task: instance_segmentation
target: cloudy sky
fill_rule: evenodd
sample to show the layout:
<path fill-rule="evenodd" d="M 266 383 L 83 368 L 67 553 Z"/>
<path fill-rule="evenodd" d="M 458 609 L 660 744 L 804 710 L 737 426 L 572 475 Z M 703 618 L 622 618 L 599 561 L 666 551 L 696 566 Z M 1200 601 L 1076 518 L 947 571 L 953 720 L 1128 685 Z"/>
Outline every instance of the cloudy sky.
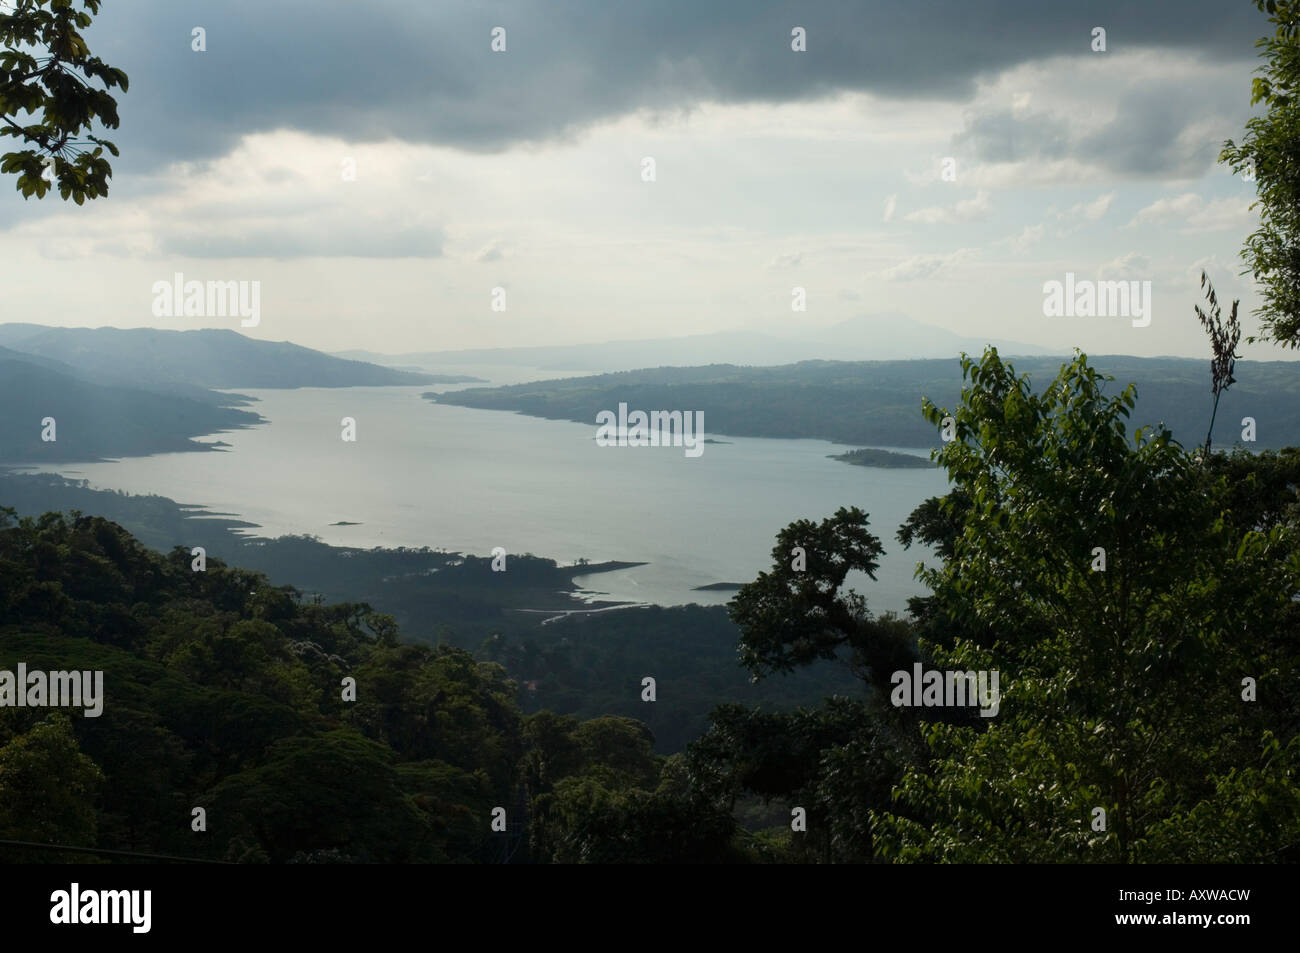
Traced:
<path fill-rule="evenodd" d="M 6 176 L 0 196 L 0 252 L 7 266 L 2 320 L 81 326 L 239 327 L 238 318 L 154 318 L 151 286 L 162 279 L 261 281 L 261 325 L 244 333 L 326 349 L 401 351 L 633 339 L 741 329 L 795 332 L 877 312 L 899 312 L 955 332 L 1100 353 L 1209 355 L 1192 311 L 1204 267 L 1224 298 L 1257 304 L 1237 254 L 1254 225 L 1253 187 L 1214 161 L 1224 139 L 1241 137 L 1264 18 L 1248 0 L 1158 0 L 1072 3 L 1035 0 L 811 0 L 783 3 L 755 0 L 107 0 L 87 38 L 93 52 L 129 74 L 110 195 L 80 208 L 53 198 L 23 201 Z M 1151 280 L 1155 300 L 1148 328 L 1121 318 L 1044 317 L 1044 281 L 1078 278 Z M 1242 345 L 1246 358 L 1285 359 L 1278 347 Z M 806 288 L 807 311 L 791 311 L 793 287 Z M 506 311 L 491 310 L 494 287 L 506 288 Z M 806 31 L 806 52 L 791 50 L 793 28 Z M 1093 52 L 1093 28 L 1105 29 L 1106 52 Z M 505 28 L 505 51 L 493 52 L 493 28 Z M 192 50 L 195 27 L 205 30 L 206 51 Z M 655 181 L 644 181 L 645 158 L 654 159 Z M 940 175 L 950 157 L 956 180 Z"/>

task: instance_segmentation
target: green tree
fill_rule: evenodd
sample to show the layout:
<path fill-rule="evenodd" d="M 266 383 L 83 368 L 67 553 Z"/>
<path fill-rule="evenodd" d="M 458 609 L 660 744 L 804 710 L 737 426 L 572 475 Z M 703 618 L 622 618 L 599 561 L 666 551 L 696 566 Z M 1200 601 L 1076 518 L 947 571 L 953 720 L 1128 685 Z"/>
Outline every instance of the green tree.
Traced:
<path fill-rule="evenodd" d="M 0 134 L 12 136 L 32 147 L 0 156 L 0 173 L 18 173 L 17 188 L 25 197 L 43 197 L 55 181 L 63 199 L 71 198 L 78 204 L 107 194 L 112 168 L 103 154 L 106 149 L 116 157 L 119 153 L 114 143 L 90 134 L 96 122 L 111 130 L 119 126 L 116 100 L 107 91 L 119 85 L 124 93 L 129 86 L 126 74 L 92 55 L 80 31 L 88 27 L 99 10 L 101 0 L 81 0 L 79 11 L 75 0 L 16 0 L 13 11 L 0 15 L 0 39 L 5 47 L 0 54 Z M 14 118 L 20 114 L 38 116 L 38 121 L 22 123 Z M 104 85 L 104 91 L 91 86 L 96 79 Z"/>
<path fill-rule="evenodd" d="M 740 589 L 727 608 L 740 631 L 740 658 L 756 680 L 790 672 L 821 660 L 840 660 L 867 685 L 868 699 L 830 698 L 820 709 L 799 709 L 791 713 L 750 710 L 735 704 L 719 706 L 712 714 L 710 730 L 690 746 L 687 762 L 694 789 L 713 805 L 730 813 L 739 797 L 748 796 L 806 810 L 808 831 L 794 836 L 788 827 L 773 835 L 786 857 L 848 862 L 870 860 L 875 854 L 868 811 L 887 806 L 892 782 L 898 778 L 898 752 L 915 747 L 915 719 L 886 706 L 892 672 L 909 668 L 917 656 L 911 625 L 889 614 L 873 618 L 862 595 L 845 587 L 851 570 L 873 577 L 884 547 L 868 529 L 868 515 L 857 508 L 840 508 L 829 520 L 799 520 L 782 529 L 772 552 L 772 569 Z"/>
<path fill-rule="evenodd" d="M 948 646 L 925 645 L 943 669 L 999 671 L 1002 699 L 999 715 L 974 724 L 929 723 L 923 733 L 929 753 L 906 770 L 894 809 L 877 811 L 878 837 L 888 857 L 908 861 L 1008 862 L 1182 860 L 1193 850 L 1189 820 L 1228 807 L 1246 824 L 1258 811 L 1226 800 L 1243 791 L 1244 771 L 1268 790 L 1293 778 L 1295 747 L 1274 748 L 1267 709 L 1242 701 L 1244 676 L 1285 694 L 1283 664 L 1259 633 L 1288 628 L 1300 565 L 1287 527 L 1243 531 L 1225 512 L 1226 481 L 1212 477 L 1162 429 L 1129 435 L 1125 422 L 1135 403 L 1134 386 L 1108 397 L 1102 379 L 1079 354 L 1039 396 L 989 349 L 979 363 L 963 357 L 963 403 L 954 413 L 957 438 L 938 454 L 956 491 L 943 505 L 959 529 L 945 564 L 922 574 L 934 594 L 933 612 L 960 632 L 989 633 L 989 638 L 956 637 Z M 1285 835 L 1272 851 L 1295 851 L 1300 835 L 1293 808 L 1279 801 L 1274 819 Z M 928 404 L 925 416 L 938 428 L 946 412 Z M 1105 811 L 1105 829 L 1093 827 L 1097 807 Z M 1215 859 L 1242 859 L 1239 850 Z"/>
<path fill-rule="evenodd" d="M 796 521 L 779 532 L 771 569 L 740 589 L 728 605 L 730 617 L 741 630 L 740 659 L 756 678 L 790 671 L 820 659 L 834 659 L 847 649 L 854 671 L 876 687 L 887 687 L 890 673 L 913 658 L 904 626 L 901 630 L 888 615 L 875 620 L 868 611 L 865 598 L 845 585 L 850 571 L 857 570 L 873 579 L 883 549 L 879 539 L 869 532 L 867 514 L 855 507 L 838 509 L 831 519 Z"/>
<path fill-rule="evenodd" d="M 730 814 L 740 795 L 755 795 L 765 803 L 776 802 L 788 810 L 800 806 L 806 811 L 807 831 L 794 833 L 787 822 L 775 836 L 788 850 L 787 856 L 825 861 L 854 862 L 871 860 L 874 855 L 870 810 L 888 805 L 891 788 L 899 776 L 896 740 L 882 726 L 876 712 L 860 700 L 830 697 L 821 708 L 781 712 L 751 710 L 737 704 L 720 705 L 712 714 L 710 730 L 689 747 L 685 762 L 695 792 Z"/>
<path fill-rule="evenodd" d="M 200 802 L 209 806 L 214 846 L 256 843 L 275 861 L 284 862 L 301 853 L 334 849 L 353 861 L 404 862 L 430 861 L 438 857 L 431 818 L 403 788 L 412 782 L 399 774 L 392 751 L 344 728 L 314 737 L 283 738 L 272 745 L 262 765 L 228 777 L 203 796 Z"/>
<path fill-rule="evenodd" d="M 1271 341 L 1289 348 L 1300 347 L 1300 99 L 1300 3 L 1295 0 L 1254 0 L 1261 11 L 1267 12 L 1275 31 L 1256 42 L 1266 63 L 1253 80 L 1251 105 L 1264 104 L 1268 112 L 1248 121 L 1242 142 L 1226 141 L 1218 159 L 1238 173 L 1256 178 L 1258 199 L 1251 208 L 1260 208 L 1260 226 L 1247 240 L 1241 253 L 1249 271 L 1260 285 L 1263 303 L 1256 313 L 1260 316 L 1263 334 L 1246 339 Z"/>
<path fill-rule="evenodd" d="M 693 795 L 676 768 L 653 789 L 609 787 L 602 779 L 585 774 L 564 779 L 555 787 L 554 810 L 558 835 L 554 861 L 564 863 L 714 863 L 737 859 L 731 847 L 735 827 L 731 817 Z"/>
<path fill-rule="evenodd" d="M 97 819 L 94 799 L 104 777 L 98 766 L 81 752 L 68 716 L 54 713 L 0 748 L 0 839 L 95 847 Z M 13 853 L 6 847 L 7 859 L 49 862 L 59 855 L 29 851 Z"/>
<path fill-rule="evenodd" d="M 1214 401 L 1205 444 L 1205 455 L 1210 455 L 1213 429 L 1221 396 L 1235 381 L 1233 373 L 1238 356 L 1235 352 L 1241 334 L 1238 318 L 1238 302 L 1234 299 L 1227 322 L 1223 321 L 1216 293 L 1206 274 L 1202 270 L 1201 282 L 1210 309 L 1208 313 L 1199 306 L 1195 306 L 1195 312 L 1203 328 L 1210 337 L 1212 352 L 1211 370 Z"/>
<path fill-rule="evenodd" d="M 659 760 L 653 752 L 654 737 L 649 728 L 643 723 L 631 718 L 615 716 L 605 716 L 583 722 L 576 727 L 572 736 L 584 760 L 584 773 L 590 774 L 598 771 L 620 787 L 652 788 L 657 781 L 660 770 Z"/>

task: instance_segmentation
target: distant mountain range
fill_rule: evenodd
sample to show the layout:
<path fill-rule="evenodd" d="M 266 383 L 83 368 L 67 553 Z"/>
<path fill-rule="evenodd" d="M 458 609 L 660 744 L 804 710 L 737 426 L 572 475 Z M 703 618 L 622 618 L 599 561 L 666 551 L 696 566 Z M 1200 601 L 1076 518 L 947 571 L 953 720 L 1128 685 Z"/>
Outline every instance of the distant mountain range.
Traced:
<path fill-rule="evenodd" d="M 92 382 L 68 366 L 65 371 L 6 348 L 0 348 L 0 439 L 0 464 L 64 462 L 202 449 L 191 437 L 253 425 L 263 421 L 258 414 L 162 391 L 108 385 Z M 46 419 L 53 419 L 53 441 L 42 440 Z"/>
<path fill-rule="evenodd" d="M 248 396 L 215 389 L 374 386 L 448 383 L 448 375 L 415 373 L 325 354 L 285 342 L 261 342 L 228 330 L 74 329 L 4 323 L 0 335 L 0 464 L 84 460 L 212 448 L 192 438 L 261 423 Z M 448 354 L 470 355 L 465 363 L 539 367 L 539 361 L 642 361 L 642 369 L 424 396 L 445 403 L 595 424 L 596 413 L 626 402 L 634 409 L 704 410 L 706 434 L 824 439 L 860 447 L 933 447 L 936 435 L 919 413 L 923 394 L 942 406 L 955 406 L 962 384 L 953 341 L 978 354 L 984 343 L 950 336 L 933 346 L 953 349 L 940 360 L 789 361 L 798 351 L 791 342 L 780 342 L 777 366 L 708 365 L 647 368 L 645 363 L 688 360 L 748 337 L 755 360 L 777 339 L 723 334 L 645 342 L 619 342 L 581 347 L 496 349 L 385 357 L 409 366 L 449 366 Z M 1187 446 L 1202 442 L 1212 400 L 1207 360 L 1099 356 L 1092 365 L 1116 378 L 1116 388 L 1137 381 L 1139 402 L 1133 425 L 1165 422 Z M 1239 361 L 1234 384 L 1220 403 L 1216 446 L 1232 445 L 1240 434 L 1241 417 L 1257 419 L 1257 448 L 1300 445 L 1300 374 L 1295 363 Z M 1015 369 L 1043 381 L 1055 376 L 1063 357 L 1015 356 Z M 877 318 L 841 325 L 841 340 L 867 336 Z M 55 417 L 57 441 L 41 441 L 42 419 Z M 904 338 L 921 326 L 895 316 Z M 895 337 L 887 346 L 907 347 Z"/>
<path fill-rule="evenodd" d="M 921 415 L 922 396 L 947 409 L 958 405 L 962 381 L 958 360 L 868 362 L 813 361 L 759 369 L 732 365 L 651 369 L 425 395 L 428 400 L 465 407 L 513 411 L 534 416 L 594 424 L 599 411 L 616 412 L 620 401 L 632 409 L 703 411 L 705 434 L 789 438 L 816 438 L 863 447 L 937 447 L 938 433 Z M 1093 356 L 1090 365 L 1113 378 L 1112 393 L 1136 381 L 1138 398 L 1129 429 L 1163 422 L 1186 447 L 1203 443 L 1212 405 L 1208 360 Z M 1237 381 L 1222 397 L 1216 422 L 1215 447 L 1228 447 L 1239 441 L 1243 416 L 1256 418 L 1256 441 L 1245 445 L 1252 449 L 1300 445 L 1300 370 L 1294 362 L 1238 361 L 1235 373 Z M 1056 375 L 1064 358 L 1020 357 L 1010 360 L 1016 371 L 1046 385 Z"/>
<path fill-rule="evenodd" d="M 118 381 L 153 384 L 180 383 L 205 388 L 279 388 L 414 385 L 440 383 L 436 375 L 413 373 L 353 360 L 347 360 L 287 342 L 260 341 L 229 330 L 210 329 L 194 330 L 51 328 L 36 324 L 0 324 L 0 346 L 36 356 L 52 359 L 93 374 L 110 376 Z"/>
<path fill-rule="evenodd" d="M 533 367 L 548 370 L 610 372 L 666 366 L 689 367 L 722 363 L 738 365 L 767 366 L 810 360 L 900 360 L 954 357 L 963 351 L 979 355 L 988 343 L 1005 355 L 1044 355 L 1056 352 L 1020 342 L 967 337 L 893 313 L 862 316 L 824 329 L 802 327 L 794 320 L 787 334 L 734 331 L 681 337 L 568 345 L 477 349 L 385 354 L 362 350 L 336 351 L 336 356 L 370 361 L 389 366 L 413 366 L 434 369 L 463 365 L 509 365 Z"/>
<path fill-rule="evenodd" d="M 260 415 L 237 408 L 253 402 L 247 397 L 213 389 L 422 385 L 442 383 L 437 375 L 403 372 L 362 362 L 345 360 L 285 342 L 263 342 L 226 330 L 193 330 L 53 328 L 31 324 L 3 324 L 0 333 L 0 464 L 80 461 L 186 450 L 211 449 L 191 438 L 262 423 Z M 42 440 L 44 418 L 55 418 L 54 441 Z"/>

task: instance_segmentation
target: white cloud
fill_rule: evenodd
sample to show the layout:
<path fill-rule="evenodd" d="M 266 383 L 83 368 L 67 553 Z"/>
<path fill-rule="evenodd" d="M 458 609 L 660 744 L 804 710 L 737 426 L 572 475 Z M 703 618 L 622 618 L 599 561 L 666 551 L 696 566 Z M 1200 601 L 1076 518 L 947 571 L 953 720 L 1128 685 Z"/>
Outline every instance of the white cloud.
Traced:
<path fill-rule="evenodd" d="M 1116 193 L 1112 191 L 1101 196 L 1089 203 L 1076 203 L 1062 217 L 1077 217 L 1090 222 L 1095 222 L 1103 217 L 1116 197 Z"/>
<path fill-rule="evenodd" d="M 1193 229 L 1208 231 L 1227 229 L 1250 229 L 1255 222 L 1255 213 L 1250 210 L 1251 200 L 1244 198 L 1227 198 L 1213 201 L 1207 204 L 1204 209 L 1192 215 L 1187 222 L 1188 226 Z"/>
<path fill-rule="evenodd" d="M 1219 199 L 1207 202 L 1201 196 L 1189 192 L 1178 196 L 1162 198 L 1141 209 L 1125 227 L 1135 227 L 1141 225 L 1181 225 L 1184 231 L 1214 231 L 1226 229 L 1248 229 L 1252 223 L 1254 214 L 1250 209 L 1250 200 L 1244 197 Z"/>
<path fill-rule="evenodd" d="M 1020 161 L 976 164 L 965 173 L 964 182 L 977 187 L 996 189 L 1022 189 L 1028 187 L 1074 187 L 1084 184 L 1105 183 L 1111 179 L 1104 170 L 1073 158 L 1057 160 L 1043 160 L 1034 158 Z"/>
<path fill-rule="evenodd" d="M 989 193 L 984 190 L 979 190 L 974 198 L 959 201 L 952 206 L 939 206 L 920 209 L 905 216 L 906 220 L 919 222 L 925 224 L 961 224 L 977 221 L 986 217 L 992 211 L 992 203 Z"/>
<path fill-rule="evenodd" d="M 1191 215 L 1204 208 L 1204 202 L 1200 196 L 1190 192 L 1174 197 L 1162 198 L 1140 210 L 1128 224 L 1129 227 L 1145 224 L 1163 224 L 1187 220 Z"/>
<path fill-rule="evenodd" d="M 492 241 L 485 245 L 475 256 L 475 261 L 480 262 L 488 262 L 499 261 L 505 257 L 505 252 L 502 243 L 498 241 Z"/>
<path fill-rule="evenodd" d="M 935 278 L 955 265 L 974 257 L 975 253 L 973 249 L 962 248 L 947 254 L 928 254 L 912 256 L 881 272 L 881 277 L 890 281 L 908 281 L 931 278 Z"/>
<path fill-rule="evenodd" d="M 1042 224 L 1033 226 L 1026 226 L 1019 235 L 1013 236 L 1003 240 L 998 244 L 1004 244 L 1012 251 L 1018 254 L 1024 253 L 1031 246 L 1042 240 L 1045 233 L 1045 228 Z"/>
<path fill-rule="evenodd" d="M 1103 280 L 1151 280 L 1151 262 L 1149 258 L 1136 252 L 1129 252 L 1101 265 L 1098 270 L 1098 277 Z"/>
<path fill-rule="evenodd" d="M 1220 282 L 1234 281 L 1241 264 L 1236 261 L 1227 262 L 1216 254 L 1200 257 L 1185 268 L 1183 274 L 1199 284 L 1201 273 L 1206 273 L 1213 282 L 1217 274 Z"/>

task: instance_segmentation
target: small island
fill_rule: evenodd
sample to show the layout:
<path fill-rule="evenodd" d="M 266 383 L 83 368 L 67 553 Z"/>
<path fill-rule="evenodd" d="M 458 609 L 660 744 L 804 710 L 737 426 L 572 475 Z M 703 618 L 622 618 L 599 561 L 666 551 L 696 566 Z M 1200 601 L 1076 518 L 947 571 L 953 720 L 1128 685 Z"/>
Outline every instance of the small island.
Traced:
<path fill-rule="evenodd" d="M 936 465 L 927 458 L 884 450 L 867 448 L 855 450 L 836 455 L 828 455 L 829 458 L 860 466 L 884 468 L 931 468 Z"/>
<path fill-rule="evenodd" d="M 387 365 L 392 370 L 418 374 L 425 379 L 425 383 L 443 384 L 458 383 L 490 383 L 485 379 L 466 375 L 436 374 L 430 373 L 422 367 L 413 365 Z"/>
<path fill-rule="evenodd" d="M 729 582 L 720 582 L 701 586 L 693 587 L 693 591 L 739 591 L 745 584 Z"/>
<path fill-rule="evenodd" d="M 426 383 L 441 384 L 481 383 L 485 384 L 490 382 L 484 379 L 472 376 L 439 374 L 432 374 L 424 373 L 423 377 L 427 378 Z M 441 395 L 436 392 L 423 392 L 420 397 L 427 400 L 436 401 Z"/>
<path fill-rule="evenodd" d="M 333 526 L 349 526 L 364 525 L 358 522 L 344 521 L 338 521 L 328 525 Z"/>

